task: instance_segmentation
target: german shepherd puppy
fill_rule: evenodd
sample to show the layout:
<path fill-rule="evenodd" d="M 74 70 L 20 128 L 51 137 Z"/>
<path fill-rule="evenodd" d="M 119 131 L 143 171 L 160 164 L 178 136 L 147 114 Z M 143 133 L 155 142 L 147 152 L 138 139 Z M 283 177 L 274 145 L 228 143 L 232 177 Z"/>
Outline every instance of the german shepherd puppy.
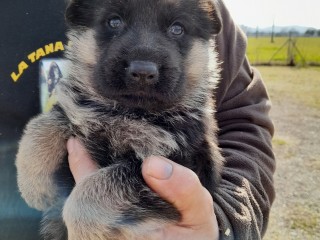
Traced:
<path fill-rule="evenodd" d="M 180 221 L 180 215 L 173 205 L 163 200 L 146 185 L 141 174 L 141 162 L 150 155 L 161 155 L 193 170 L 199 177 L 202 184 L 213 194 L 219 180 L 219 170 L 223 161 L 217 145 L 217 125 L 214 119 L 214 108 L 213 90 L 219 79 L 219 70 L 213 37 L 220 31 L 221 24 L 215 1 L 208 0 L 71 0 L 66 12 L 66 18 L 70 28 L 68 35 L 71 42 L 66 52 L 66 57 L 69 61 L 69 76 L 58 84 L 57 94 L 58 102 L 50 112 L 38 116 L 29 122 L 21 140 L 16 162 L 18 173 L 18 184 L 23 197 L 30 206 L 45 212 L 42 231 L 46 239 L 72 239 L 79 240 L 102 239 L 147 239 L 147 233 L 151 230 Z M 66 142 L 72 135 L 81 140 L 100 170 L 76 185 L 68 167 Z"/>

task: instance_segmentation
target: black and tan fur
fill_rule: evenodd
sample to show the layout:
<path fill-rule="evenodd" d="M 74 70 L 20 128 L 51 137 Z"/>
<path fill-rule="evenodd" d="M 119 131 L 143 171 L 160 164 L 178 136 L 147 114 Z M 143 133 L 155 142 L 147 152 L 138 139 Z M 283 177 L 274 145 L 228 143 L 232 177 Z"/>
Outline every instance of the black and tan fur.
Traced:
<path fill-rule="evenodd" d="M 30 206 L 44 211 L 43 232 L 46 239 L 69 239 L 80 240 L 103 239 L 148 239 L 148 231 L 179 221 L 181 215 L 172 205 L 161 199 L 146 186 L 141 174 L 141 161 L 151 155 L 160 155 L 168 158 L 193 170 L 199 177 L 203 185 L 213 194 L 219 179 L 219 172 L 222 162 L 216 139 L 217 127 L 214 117 L 214 104 L 213 91 L 219 79 L 219 71 L 213 37 L 219 32 L 221 25 L 213 0 L 93 0 L 72 0 L 69 5 L 66 15 L 70 28 L 68 35 L 71 43 L 67 50 L 66 57 L 69 61 L 69 77 L 60 81 L 57 91 L 58 103 L 51 112 L 42 114 L 30 121 L 21 140 L 16 163 L 18 171 L 18 184 L 23 197 Z M 79 138 L 101 169 L 75 186 L 67 162 L 66 140 L 72 136 Z M 157 67 L 158 74 L 152 83 L 134 83 L 132 75 L 128 75 L 128 68 L 133 61 L 150 62 Z M 182 34 L 174 34 L 168 30 L 176 23 L 184 28 Z M 110 28 L 110 19 L 121 19 L 121 28 Z"/>

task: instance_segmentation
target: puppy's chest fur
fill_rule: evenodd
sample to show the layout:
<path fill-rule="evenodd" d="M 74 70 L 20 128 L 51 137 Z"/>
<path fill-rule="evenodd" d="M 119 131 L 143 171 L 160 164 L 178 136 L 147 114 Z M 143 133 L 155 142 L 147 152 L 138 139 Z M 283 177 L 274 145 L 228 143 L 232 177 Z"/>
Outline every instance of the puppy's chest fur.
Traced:
<path fill-rule="evenodd" d="M 160 115 L 144 114 L 134 112 L 128 113 L 121 113 L 109 110 L 97 118 L 92 119 L 88 118 L 82 119 L 86 124 L 76 125 L 71 122 L 71 127 L 73 134 L 80 138 L 94 159 L 103 167 L 116 163 L 136 160 L 141 163 L 142 160 L 151 155 L 157 155 L 166 157 L 186 166 L 191 167 L 187 160 L 191 158 L 199 149 L 205 140 L 206 130 L 203 118 L 203 114 L 200 110 L 196 110 L 188 112 L 166 112 Z"/>

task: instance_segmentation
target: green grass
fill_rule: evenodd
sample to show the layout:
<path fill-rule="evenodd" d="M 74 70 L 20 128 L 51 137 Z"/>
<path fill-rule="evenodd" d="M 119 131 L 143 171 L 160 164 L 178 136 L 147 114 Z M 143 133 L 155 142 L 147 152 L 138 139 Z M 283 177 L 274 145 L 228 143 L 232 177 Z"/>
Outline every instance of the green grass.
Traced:
<path fill-rule="evenodd" d="M 248 42 L 247 55 L 251 63 L 256 64 L 263 64 L 270 63 L 271 57 L 273 56 L 271 63 L 280 64 L 286 64 L 287 62 L 288 45 L 285 46 L 281 51 L 274 55 L 285 43 L 289 39 L 286 37 L 274 37 L 274 43 L 271 43 L 271 37 L 249 37 Z M 307 64 L 315 64 L 320 65 L 320 38 L 313 38 L 299 37 L 297 38 L 293 38 L 299 51 L 303 57 Z M 298 53 L 295 51 L 294 55 L 296 63 L 301 65 L 303 62 Z"/>
<path fill-rule="evenodd" d="M 273 145 L 275 145 L 282 146 L 287 144 L 287 142 L 283 139 L 276 137 L 274 137 L 272 141 Z"/>
<path fill-rule="evenodd" d="M 301 103 L 309 107 L 320 109 L 320 68 L 318 67 L 299 68 L 285 67 L 273 67 L 259 66 L 258 68 L 261 73 L 269 91 L 271 99 L 279 99 L 279 95 L 280 97 L 289 99 L 300 104 Z"/>

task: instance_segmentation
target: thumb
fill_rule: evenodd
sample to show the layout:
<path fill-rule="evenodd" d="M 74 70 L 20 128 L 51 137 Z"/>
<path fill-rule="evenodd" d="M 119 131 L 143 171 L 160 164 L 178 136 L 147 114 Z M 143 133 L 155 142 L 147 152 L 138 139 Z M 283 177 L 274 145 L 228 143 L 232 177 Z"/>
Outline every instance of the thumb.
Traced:
<path fill-rule="evenodd" d="M 144 179 L 150 188 L 157 193 L 164 199 L 171 203 L 179 210 L 182 215 L 182 219 L 179 225 L 186 226 L 199 226 L 208 224 L 214 215 L 213 202 L 211 195 L 201 184 L 197 175 L 191 170 L 163 157 L 152 156 L 144 160 L 142 167 L 142 172 Z"/>
<path fill-rule="evenodd" d="M 97 165 L 91 158 L 89 154 L 86 150 L 84 146 L 80 143 L 80 141 L 75 138 L 71 137 L 67 142 L 68 157 L 69 165 L 71 171 L 76 182 L 77 183 L 88 176 L 92 174 L 98 170 L 98 166 Z"/>

